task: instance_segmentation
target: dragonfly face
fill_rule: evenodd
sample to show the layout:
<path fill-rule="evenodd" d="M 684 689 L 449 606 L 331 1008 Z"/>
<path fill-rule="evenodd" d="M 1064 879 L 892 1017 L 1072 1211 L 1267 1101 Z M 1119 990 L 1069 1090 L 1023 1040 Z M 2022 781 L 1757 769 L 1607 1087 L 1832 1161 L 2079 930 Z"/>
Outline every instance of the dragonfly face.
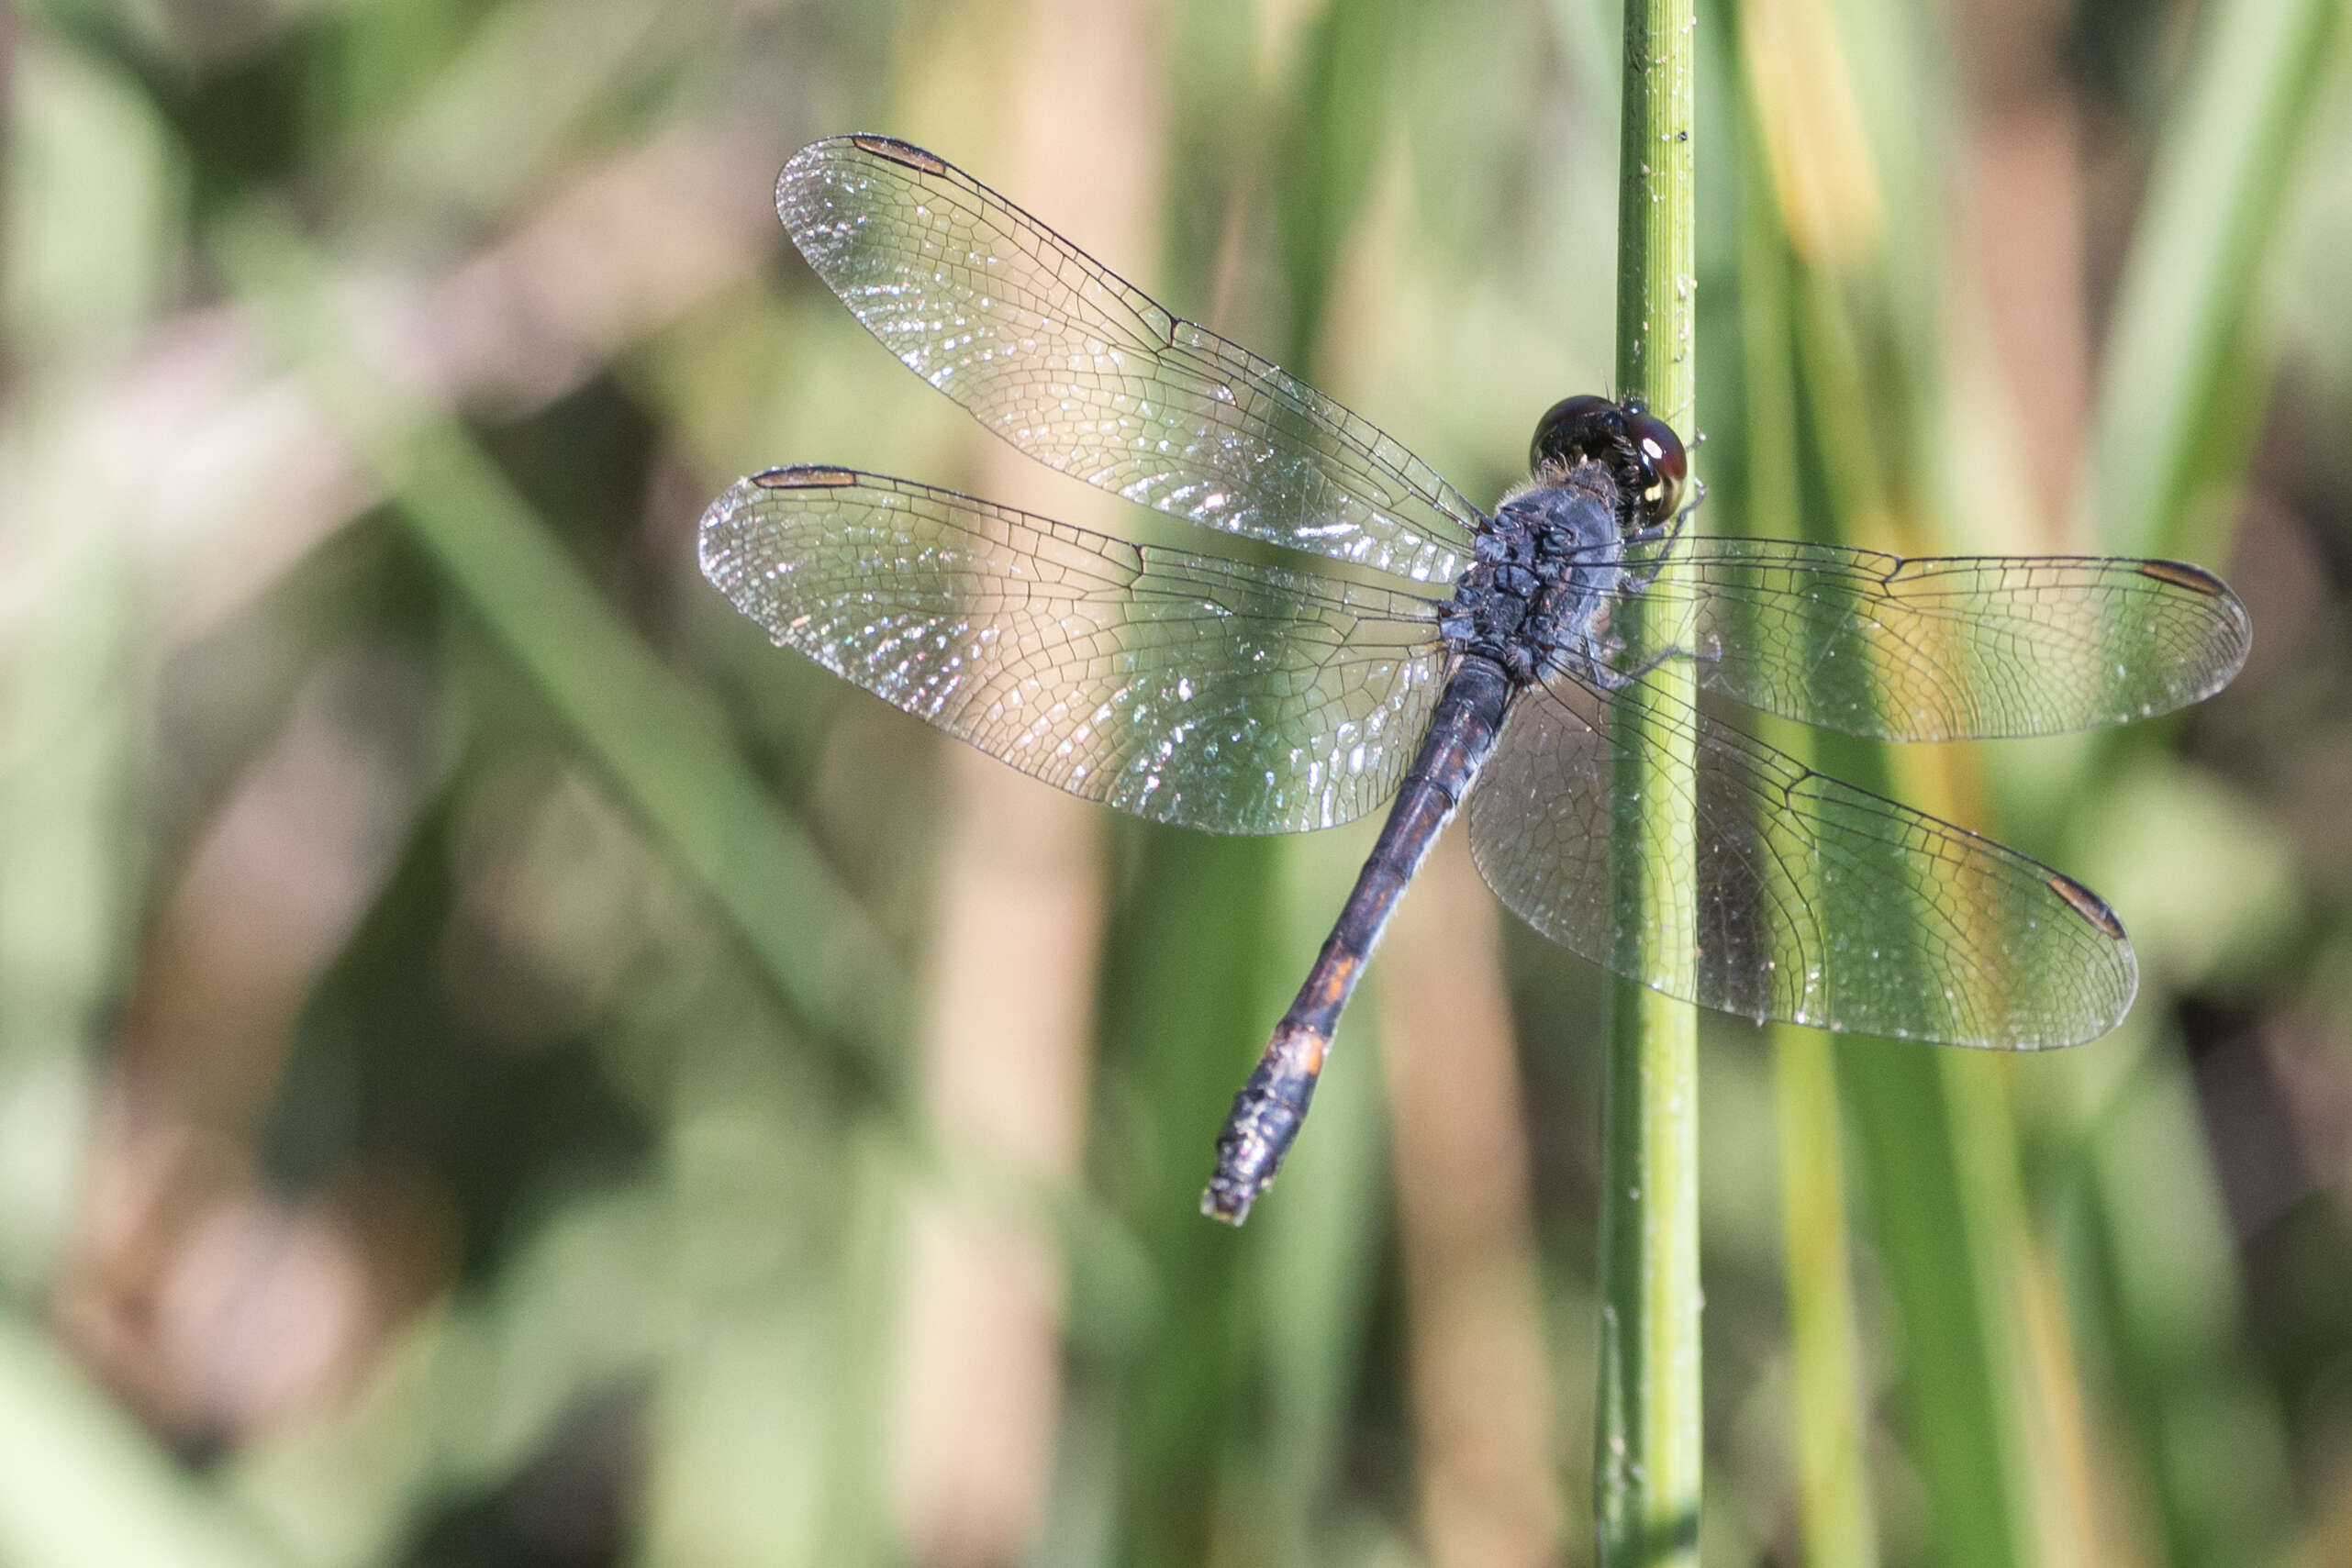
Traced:
<path fill-rule="evenodd" d="M 1303 1116 L 1340 1014 L 1388 917 L 1434 837 L 1466 804 L 1472 854 L 1498 895 L 1545 936 L 1644 984 L 1732 1014 L 1882 1036 L 2021 1051 L 2074 1044 L 2113 1028 L 2133 997 L 2137 972 L 2120 921 L 2090 890 L 2024 855 L 1808 768 L 1696 706 L 1652 673 L 1682 660 L 1705 695 L 1816 726 L 1896 741 L 2052 733 L 2157 715 L 2210 695 L 2242 666 L 2251 635 L 2243 607 L 2216 577 L 2185 563 L 2097 558 L 1911 559 L 1795 541 L 1683 537 L 1689 454 L 1668 426 L 1637 403 L 1570 397 L 1538 422 L 1529 483 L 1486 513 L 1388 435 L 1281 369 L 1168 310 L 945 160 L 885 137 L 853 135 L 803 149 L 778 178 L 777 211 L 811 267 L 887 349 L 996 434 L 1045 463 L 1199 528 L 1287 546 L 1292 565 L 1128 542 L 939 488 L 828 465 L 772 470 L 736 484 L 705 513 L 698 541 L 705 575 L 775 639 L 1036 777 L 1140 817 L 1213 832 L 1267 834 L 1331 826 L 1388 806 L 1386 827 L 1321 955 L 1233 1107 L 1205 1207 L 1237 1221 L 1270 1180 Z M 1650 871 L 1676 882 L 1690 929 L 1626 931 L 1611 893 L 1611 850 L 1632 814 L 1665 811 L 1692 822 L 1692 862 Z M 1677 744 L 1690 767 L 1633 802 L 1613 789 L 1617 738 L 1631 729 Z"/>
<path fill-rule="evenodd" d="M 1673 429 L 1638 400 L 1619 402 L 1589 394 L 1562 399 L 1543 415 L 1531 443 L 1531 467 L 1538 477 L 1563 472 L 1580 461 L 1599 462 L 1609 467 L 1625 495 L 1638 499 L 1644 517 L 1650 526 L 1665 526 L 1678 510 L 1689 470 L 1686 447 Z"/>

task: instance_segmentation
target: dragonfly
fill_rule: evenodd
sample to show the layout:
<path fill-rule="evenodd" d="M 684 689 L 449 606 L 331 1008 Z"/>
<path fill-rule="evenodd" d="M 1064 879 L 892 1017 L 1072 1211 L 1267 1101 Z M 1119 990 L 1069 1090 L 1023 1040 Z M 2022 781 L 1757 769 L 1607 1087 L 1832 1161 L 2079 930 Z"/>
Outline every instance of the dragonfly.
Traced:
<path fill-rule="evenodd" d="M 819 463 L 774 468 L 736 482 L 699 522 L 699 564 L 709 581 L 774 640 L 1037 779 L 1142 818 L 1220 834 L 1276 834 L 1330 828 L 1388 808 L 1361 875 L 1220 1131 L 1203 1212 L 1241 1224 L 1298 1136 L 1341 1016 L 1416 868 L 1457 812 L 1484 880 L 1542 935 L 1632 981 L 1724 1013 L 1866 1035 L 2023 1051 L 2085 1042 L 2117 1025 L 2136 991 L 2136 962 L 2117 915 L 2083 884 L 1990 840 L 1809 768 L 1716 714 L 1723 701 L 1834 731 L 1899 742 L 2044 735 L 2161 715 L 2213 695 L 2243 666 L 2251 633 L 2243 604 L 2209 571 L 2175 561 L 2080 557 L 1909 558 L 1820 543 L 1699 536 L 1688 530 L 1689 450 L 1638 398 L 1567 397 L 1538 420 L 1528 478 L 1484 511 L 1396 439 L 1277 366 L 1160 305 L 990 188 L 929 151 L 879 134 L 820 139 L 785 165 L 775 194 L 781 221 L 813 271 L 891 353 L 1016 449 L 1147 508 L 1281 551 L 1193 550 L 1124 539 L 909 480 Z M 1653 812 L 1689 823 L 1689 853 L 1641 868 L 1668 896 L 1621 898 L 1611 864 Z M 1637 736 L 1684 759 L 1627 787 L 1617 753 Z"/>

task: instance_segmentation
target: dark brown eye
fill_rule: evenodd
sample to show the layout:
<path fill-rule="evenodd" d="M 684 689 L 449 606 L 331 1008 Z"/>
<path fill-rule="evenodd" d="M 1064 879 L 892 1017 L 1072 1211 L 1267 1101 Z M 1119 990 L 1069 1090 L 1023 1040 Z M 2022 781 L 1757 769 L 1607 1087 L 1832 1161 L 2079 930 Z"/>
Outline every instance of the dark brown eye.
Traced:
<path fill-rule="evenodd" d="M 1689 475 L 1688 455 L 1682 441 L 1665 421 L 1644 410 L 1629 409 L 1625 415 L 1625 429 L 1639 457 L 1644 483 L 1642 502 L 1652 523 L 1666 523 L 1678 510 Z"/>
<path fill-rule="evenodd" d="M 1563 466 L 1581 456 L 1592 456 L 1607 450 L 1613 443 L 1621 416 L 1618 406 L 1606 397 L 1582 394 L 1555 403 L 1540 419 L 1531 447 L 1531 467 L 1541 468 L 1547 463 Z"/>

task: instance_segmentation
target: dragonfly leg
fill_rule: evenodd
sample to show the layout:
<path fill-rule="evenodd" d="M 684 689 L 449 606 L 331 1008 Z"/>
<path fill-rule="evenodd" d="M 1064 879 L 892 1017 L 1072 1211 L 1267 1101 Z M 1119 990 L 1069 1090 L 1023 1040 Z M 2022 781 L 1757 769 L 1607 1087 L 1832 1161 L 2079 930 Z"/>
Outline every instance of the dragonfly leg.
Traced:
<path fill-rule="evenodd" d="M 1625 575 L 1635 584 L 1635 592 L 1647 588 L 1655 581 L 1672 554 L 1689 520 L 1706 496 L 1705 484 L 1694 481 L 1694 496 L 1667 524 L 1649 526 L 1626 536 L 1620 541 L 1620 549 L 1655 544 L 1663 546 L 1654 557 L 1641 566 L 1624 568 Z"/>
<path fill-rule="evenodd" d="M 1581 639 L 1577 651 L 1585 667 L 1585 678 L 1600 689 L 1612 692 L 1643 678 L 1671 661 L 1685 659 L 1709 662 L 1722 658 L 1720 639 L 1711 633 L 1697 647 L 1673 646 L 1654 654 L 1630 670 L 1620 670 L 1607 661 L 1626 651 L 1622 639 Z"/>
<path fill-rule="evenodd" d="M 1699 508 L 1707 496 L 1707 487 L 1704 480 L 1693 480 L 1691 497 L 1678 514 L 1672 524 L 1672 531 L 1678 536 L 1687 521 Z"/>

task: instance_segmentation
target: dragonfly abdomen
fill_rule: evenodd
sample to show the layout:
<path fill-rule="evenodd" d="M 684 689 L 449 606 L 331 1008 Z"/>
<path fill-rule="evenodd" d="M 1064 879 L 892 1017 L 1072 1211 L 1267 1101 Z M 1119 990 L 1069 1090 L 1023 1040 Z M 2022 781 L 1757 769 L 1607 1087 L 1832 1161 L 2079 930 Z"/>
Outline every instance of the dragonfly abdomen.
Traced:
<path fill-rule="evenodd" d="M 1238 1225 L 1271 1182 L 1303 1121 L 1339 1019 L 1405 889 L 1440 833 L 1455 814 L 1500 734 L 1504 717 L 1517 687 L 1500 662 L 1483 654 L 1468 654 L 1448 681 L 1425 739 L 1390 808 L 1381 833 L 1312 968 L 1240 1094 L 1219 1138 L 1217 1168 L 1202 1199 L 1202 1213 Z"/>

